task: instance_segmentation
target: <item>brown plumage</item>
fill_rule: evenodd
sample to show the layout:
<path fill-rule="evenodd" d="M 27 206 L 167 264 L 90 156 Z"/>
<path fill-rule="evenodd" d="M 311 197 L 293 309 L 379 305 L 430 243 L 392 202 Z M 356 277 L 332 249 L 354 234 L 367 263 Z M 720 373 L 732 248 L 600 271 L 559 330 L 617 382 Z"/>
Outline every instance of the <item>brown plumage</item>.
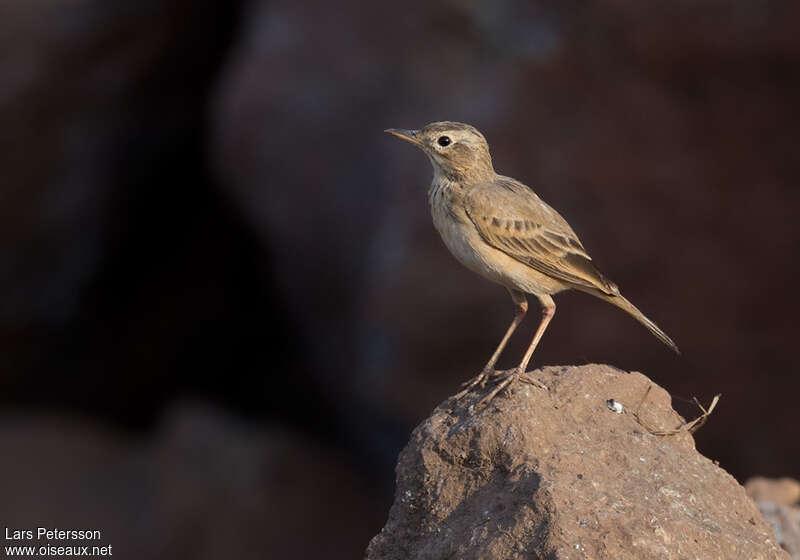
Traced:
<path fill-rule="evenodd" d="M 665 344 L 678 353 L 678 347 L 663 331 L 620 294 L 619 288 L 598 270 L 576 234 L 563 217 L 543 201 L 529 188 L 516 180 L 495 173 L 486 140 L 480 132 L 470 125 L 446 121 L 429 124 L 420 130 L 387 129 L 387 131 L 418 146 L 427 154 L 435 171 L 429 194 L 429 201 L 434 224 L 453 255 L 467 267 L 508 289 L 517 309 L 514 320 L 484 370 L 458 396 L 462 396 L 477 384 L 484 386 L 489 377 L 495 375 L 494 366 L 508 340 L 527 310 L 526 294 L 534 294 L 543 306 L 543 317 L 530 346 L 518 368 L 505 375 L 503 381 L 481 402 L 487 402 L 506 386 L 524 374 L 531 356 L 555 311 L 555 304 L 550 296 L 563 290 L 577 289 L 609 302 L 633 316 Z"/>

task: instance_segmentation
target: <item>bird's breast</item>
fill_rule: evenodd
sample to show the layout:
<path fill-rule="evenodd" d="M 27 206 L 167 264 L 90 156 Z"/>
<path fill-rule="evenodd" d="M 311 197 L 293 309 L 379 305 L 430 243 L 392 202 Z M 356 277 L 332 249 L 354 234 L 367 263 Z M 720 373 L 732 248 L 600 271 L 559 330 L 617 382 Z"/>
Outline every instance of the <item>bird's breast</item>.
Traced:
<path fill-rule="evenodd" d="M 487 277 L 488 270 L 485 256 L 480 252 L 481 242 L 478 232 L 466 213 L 457 188 L 434 181 L 429 192 L 429 201 L 433 223 L 447 247 L 456 259 L 468 268 Z"/>
<path fill-rule="evenodd" d="M 466 212 L 461 192 L 456 186 L 434 182 L 429 191 L 429 202 L 434 225 L 449 250 L 458 261 L 472 271 L 492 281 L 511 288 L 534 294 L 555 293 L 563 289 L 561 283 L 537 271 L 490 245 L 482 238 L 475 225 Z"/>

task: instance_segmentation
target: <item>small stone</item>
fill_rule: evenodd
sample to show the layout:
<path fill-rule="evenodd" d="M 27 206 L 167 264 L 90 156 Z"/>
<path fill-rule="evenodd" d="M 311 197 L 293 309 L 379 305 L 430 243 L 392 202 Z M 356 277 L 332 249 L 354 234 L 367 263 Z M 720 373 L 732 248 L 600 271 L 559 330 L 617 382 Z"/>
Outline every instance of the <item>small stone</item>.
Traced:
<path fill-rule="evenodd" d="M 623 410 L 623 405 L 619 402 L 612 398 L 607 400 L 606 403 L 607 407 L 614 412 L 621 414 Z"/>

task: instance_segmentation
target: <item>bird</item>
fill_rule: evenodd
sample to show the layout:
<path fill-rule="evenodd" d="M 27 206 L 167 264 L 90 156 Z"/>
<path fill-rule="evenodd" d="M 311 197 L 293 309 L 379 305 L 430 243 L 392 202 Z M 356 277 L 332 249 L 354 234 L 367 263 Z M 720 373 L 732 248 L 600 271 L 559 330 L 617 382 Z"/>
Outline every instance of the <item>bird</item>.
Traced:
<path fill-rule="evenodd" d="M 506 288 L 510 294 L 515 310 L 513 319 L 489 361 L 479 374 L 467 382 L 455 398 L 460 399 L 479 384 L 483 390 L 490 379 L 498 378 L 497 384 L 478 404 L 486 405 L 501 391 L 521 378 L 546 389 L 544 385 L 526 375 L 526 368 L 545 331 L 554 316 L 556 307 L 552 296 L 565 290 L 579 290 L 614 305 L 631 315 L 674 352 L 680 354 L 678 347 L 669 336 L 621 294 L 619 287 L 600 272 L 575 232 L 565 219 L 521 181 L 495 173 L 488 144 L 483 134 L 471 125 L 450 121 L 429 123 L 419 130 L 389 128 L 384 131 L 416 146 L 426 154 L 433 166 L 433 178 L 427 195 L 433 223 L 452 255 L 470 270 Z M 528 310 L 527 295 L 535 296 L 542 309 L 541 319 L 531 342 L 517 367 L 503 372 L 495 372 L 495 366 L 506 345 Z"/>

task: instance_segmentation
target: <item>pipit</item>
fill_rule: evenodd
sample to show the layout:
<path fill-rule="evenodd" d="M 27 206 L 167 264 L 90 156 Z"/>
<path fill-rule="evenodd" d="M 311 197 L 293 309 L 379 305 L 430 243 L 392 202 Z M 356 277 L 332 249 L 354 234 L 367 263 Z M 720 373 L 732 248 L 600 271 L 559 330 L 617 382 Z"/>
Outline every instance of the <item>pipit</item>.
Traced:
<path fill-rule="evenodd" d="M 522 377 L 533 354 L 555 312 L 553 294 L 572 289 L 583 291 L 621 308 L 640 322 L 654 335 L 678 354 L 678 347 L 666 334 L 623 296 L 615 284 L 602 275 L 567 221 L 523 183 L 495 172 L 487 143 L 483 135 L 472 126 L 455 122 L 434 122 L 419 130 L 389 129 L 385 131 L 417 146 L 427 155 L 433 165 L 433 178 L 428 195 L 434 225 L 451 253 L 467 268 L 507 288 L 515 306 L 515 317 L 485 367 L 455 398 L 461 398 L 477 385 L 484 387 L 490 377 L 500 377 L 499 384 L 479 402 L 485 405 L 499 392 Z M 506 372 L 495 372 L 494 368 L 509 339 L 527 312 L 526 294 L 533 294 L 539 301 L 543 311 L 541 321 L 518 367 Z M 524 379 L 546 388 L 526 375 Z"/>

